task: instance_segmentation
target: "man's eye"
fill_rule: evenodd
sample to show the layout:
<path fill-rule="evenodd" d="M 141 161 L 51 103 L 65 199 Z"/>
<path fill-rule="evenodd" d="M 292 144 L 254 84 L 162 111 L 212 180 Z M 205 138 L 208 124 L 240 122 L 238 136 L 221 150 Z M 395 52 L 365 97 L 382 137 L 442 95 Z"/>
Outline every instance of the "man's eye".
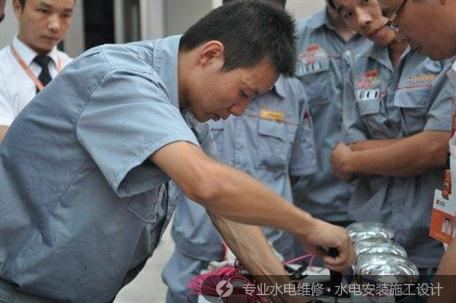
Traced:
<path fill-rule="evenodd" d="M 342 14 L 342 18 L 345 20 L 349 20 L 352 16 L 352 13 L 350 12 L 343 12 Z"/>

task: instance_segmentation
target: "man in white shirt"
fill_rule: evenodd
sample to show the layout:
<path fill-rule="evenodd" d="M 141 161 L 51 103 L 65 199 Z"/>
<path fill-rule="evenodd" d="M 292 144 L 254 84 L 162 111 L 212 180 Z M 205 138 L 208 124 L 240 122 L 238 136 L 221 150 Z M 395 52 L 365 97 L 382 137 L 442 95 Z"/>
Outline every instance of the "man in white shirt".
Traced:
<path fill-rule="evenodd" d="M 11 45 L 0 50 L 0 141 L 2 141 L 10 125 L 19 113 L 38 92 L 42 90 L 50 80 L 54 78 L 63 67 L 71 61 L 70 57 L 56 48 L 57 44 L 61 42 L 71 22 L 75 0 L 13 0 L 14 11 L 19 23 L 19 33 L 14 39 Z"/>

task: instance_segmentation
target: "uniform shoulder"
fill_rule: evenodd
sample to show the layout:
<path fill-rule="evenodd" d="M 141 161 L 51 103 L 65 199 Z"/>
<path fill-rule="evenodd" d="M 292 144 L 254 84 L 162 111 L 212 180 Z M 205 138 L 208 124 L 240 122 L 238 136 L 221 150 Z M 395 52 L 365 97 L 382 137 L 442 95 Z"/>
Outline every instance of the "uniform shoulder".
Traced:
<path fill-rule="evenodd" d="M 11 52 L 11 47 L 9 46 L 3 47 L 5 48 L 0 49 L 0 67 L 1 65 L 0 72 L 3 74 L 7 74 L 11 73 L 12 70 L 11 65 L 12 67 L 14 61 L 12 60 L 15 60 Z"/>
<path fill-rule="evenodd" d="M 8 44 L 8 46 L 6 46 L 0 49 L 0 57 L 2 58 L 6 56 L 9 56 L 11 52 L 11 48 Z"/>
<path fill-rule="evenodd" d="M 295 77 L 291 77 L 281 76 L 278 80 L 275 85 L 276 89 L 282 96 L 286 98 L 298 99 L 302 98 L 300 97 L 305 94 L 305 90 L 304 85 L 300 80 Z"/>
<path fill-rule="evenodd" d="M 326 11 L 322 10 L 311 15 L 298 20 L 296 23 L 296 28 L 298 32 L 299 32 L 307 30 L 312 30 L 324 24 L 325 16 L 325 12 Z"/>
<path fill-rule="evenodd" d="M 152 70 L 152 65 L 153 49 L 144 42 L 139 43 L 135 42 L 136 43 L 118 44 L 107 44 L 95 47 L 88 50 L 76 58 L 74 61 L 82 61 L 94 55 L 99 55 L 102 61 L 108 65 L 111 70 L 119 69 L 124 70 L 137 71 L 143 73 L 150 73 Z"/>

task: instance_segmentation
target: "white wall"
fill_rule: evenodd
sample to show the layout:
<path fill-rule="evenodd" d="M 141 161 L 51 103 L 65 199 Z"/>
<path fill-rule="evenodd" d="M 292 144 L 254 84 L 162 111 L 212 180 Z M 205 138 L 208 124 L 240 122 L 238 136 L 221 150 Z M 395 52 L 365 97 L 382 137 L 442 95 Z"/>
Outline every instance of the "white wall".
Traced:
<path fill-rule="evenodd" d="M 209 10 L 222 4 L 222 0 L 140 0 L 142 20 L 141 23 L 142 39 L 153 39 L 176 33 L 181 33 L 197 20 L 209 12 Z M 84 1 L 108 1 L 106 0 L 77 0 L 76 5 L 75 16 L 72 26 L 67 34 L 66 47 L 67 51 L 72 55 L 76 55 L 82 51 L 84 38 L 83 27 L 82 7 Z M 325 6 L 325 0 L 287 0 L 287 10 L 297 19 L 309 15 Z M 17 22 L 13 14 L 11 0 L 7 0 L 5 20 L 0 24 L 0 48 L 8 45 L 17 31 Z"/>
<path fill-rule="evenodd" d="M 12 40 L 17 31 L 17 22 L 15 17 L 14 14 L 12 6 L 12 2 L 11 0 L 7 0 L 6 3 L 5 14 L 6 14 L 5 18 L 1 24 L 0 25 L 0 47 L 3 47 L 9 44 Z"/>
<path fill-rule="evenodd" d="M 291 14 L 297 19 L 310 15 L 315 12 L 321 9 L 325 6 L 325 0 L 289 0 L 287 1 L 287 5 L 286 7 L 289 13 Z"/>

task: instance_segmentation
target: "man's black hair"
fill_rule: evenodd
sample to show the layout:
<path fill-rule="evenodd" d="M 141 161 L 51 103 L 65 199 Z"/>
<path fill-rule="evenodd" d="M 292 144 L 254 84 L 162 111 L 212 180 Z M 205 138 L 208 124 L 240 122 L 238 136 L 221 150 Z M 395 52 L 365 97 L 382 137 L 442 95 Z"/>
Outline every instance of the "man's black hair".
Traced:
<path fill-rule="evenodd" d="M 271 2 L 271 3 L 279 5 L 282 9 L 284 9 L 286 5 L 287 0 L 262 0 L 266 2 Z M 235 1 L 239 1 L 237 0 L 223 0 L 222 3 L 224 4 Z"/>
<path fill-rule="evenodd" d="M 25 4 L 27 1 L 28 0 L 19 0 L 20 3 L 22 8 L 24 8 Z M 76 2 L 76 0 L 73 1 Z"/>
<path fill-rule="evenodd" d="M 333 9 L 337 9 L 336 4 L 335 6 L 334 0 L 327 0 L 328 5 L 332 7 Z"/>
<path fill-rule="evenodd" d="M 181 38 L 180 45 L 180 50 L 191 50 L 206 42 L 213 40 L 220 41 L 224 46 L 224 64 L 223 69 L 227 71 L 243 67 L 251 67 L 257 64 L 263 59 L 267 58 L 279 73 L 291 76 L 294 72 L 296 57 L 294 29 L 294 22 L 291 16 L 285 12 L 264 1 L 258 0 L 238 0 L 216 8 L 188 29 Z"/>

